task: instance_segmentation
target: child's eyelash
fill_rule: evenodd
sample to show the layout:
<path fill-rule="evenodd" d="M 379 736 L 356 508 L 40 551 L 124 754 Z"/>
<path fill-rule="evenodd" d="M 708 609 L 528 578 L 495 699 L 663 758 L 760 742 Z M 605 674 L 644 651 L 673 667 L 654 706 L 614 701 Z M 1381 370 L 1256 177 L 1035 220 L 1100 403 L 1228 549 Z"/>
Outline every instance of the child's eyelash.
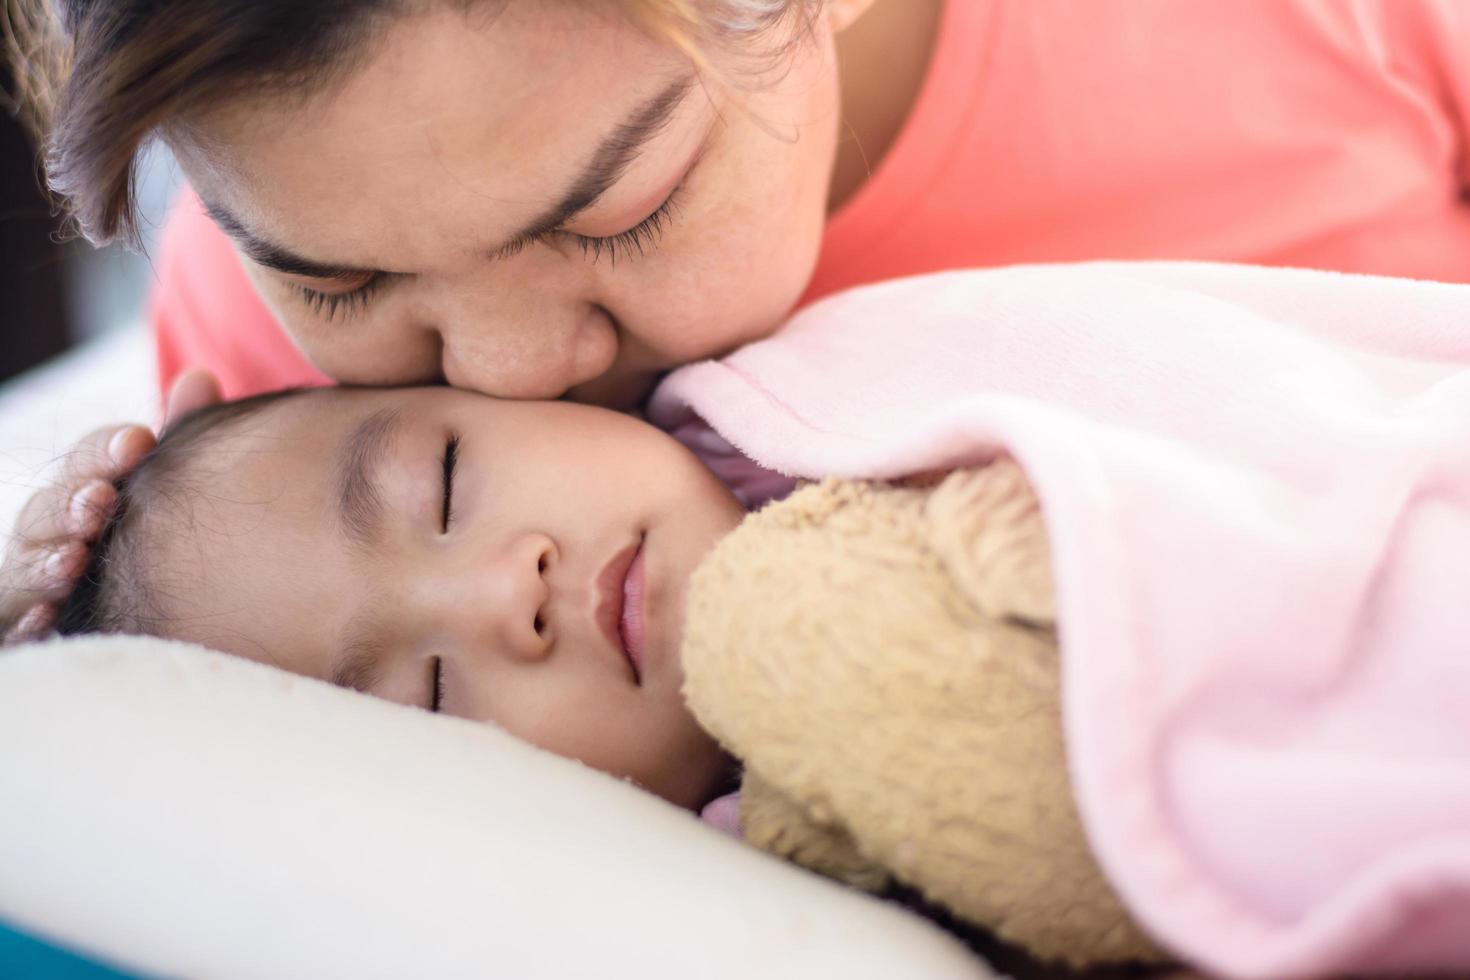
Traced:
<path fill-rule="evenodd" d="M 442 511 L 442 533 L 447 533 L 453 521 L 454 514 L 453 507 L 453 486 L 460 440 L 458 435 L 451 435 L 447 442 L 444 456 L 442 460 L 444 489 Z"/>
<path fill-rule="evenodd" d="M 444 700 L 445 688 L 442 659 L 437 656 L 434 661 L 432 684 L 432 691 L 429 710 L 435 713 L 440 712 Z"/>
<path fill-rule="evenodd" d="M 292 285 L 302 298 L 310 310 L 330 322 L 341 312 L 348 318 L 362 310 L 373 296 L 384 283 L 386 277 L 382 274 L 377 274 L 366 282 L 352 290 L 344 293 L 327 293 L 294 283 Z"/>

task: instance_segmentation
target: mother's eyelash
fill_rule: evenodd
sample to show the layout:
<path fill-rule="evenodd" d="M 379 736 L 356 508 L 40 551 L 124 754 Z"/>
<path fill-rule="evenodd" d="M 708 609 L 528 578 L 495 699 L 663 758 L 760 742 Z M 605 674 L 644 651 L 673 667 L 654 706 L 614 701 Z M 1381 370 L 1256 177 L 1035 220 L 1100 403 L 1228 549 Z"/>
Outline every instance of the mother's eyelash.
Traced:
<path fill-rule="evenodd" d="M 677 196 L 683 184 L 675 188 L 659 207 L 636 225 L 624 231 L 608 236 L 588 236 L 564 231 L 559 233 L 570 238 L 595 264 L 605 253 L 614 266 L 621 250 L 627 257 L 641 257 L 655 249 L 662 235 L 678 213 Z"/>
<path fill-rule="evenodd" d="M 682 180 L 654 211 L 631 228 L 609 236 L 590 236 L 564 230 L 555 230 L 530 239 L 519 239 L 503 247 L 498 254 L 498 258 L 509 258 L 535 242 L 557 237 L 568 239 L 595 264 L 605 255 L 614 266 L 619 257 L 630 258 L 641 257 L 656 249 L 660 239 L 679 212 L 678 197 L 685 186 Z M 331 322 L 341 313 L 345 320 L 362 311 L 379 291 L 396 276 L 389 273 L 378 273 L 359 286 L 347 292 L 335 293 L 321 291 L 296 283 L 289 284 L 312 312 Z"/>
<path fill-rule="evenodd" d="M 512 257 L 533 244 L 546 243 L 559 239 L 569 240 L 594 263 L 606 255 L 614 265 L 621 254 L 630 257 L 641 257 L 655 249 L 661 236 L 679 212 L 678 197 L 688 179 L 688 173 L 653 212 L 629 229 L 609 236 L 590 236 L 560 229 L 514 240 L 499 250 L 497 257 L 503 259 Z"/>
<path fill-rule="evenodd" d="M 328 293 L 295 283 L 290 284 L 297 292 L 311 311 L 329 321 L 334 320 L 340 312 L 346 319 L 361 311 L 388 280 L 388 275 L 379 273 L 351 291 L 340 293 Z"/>

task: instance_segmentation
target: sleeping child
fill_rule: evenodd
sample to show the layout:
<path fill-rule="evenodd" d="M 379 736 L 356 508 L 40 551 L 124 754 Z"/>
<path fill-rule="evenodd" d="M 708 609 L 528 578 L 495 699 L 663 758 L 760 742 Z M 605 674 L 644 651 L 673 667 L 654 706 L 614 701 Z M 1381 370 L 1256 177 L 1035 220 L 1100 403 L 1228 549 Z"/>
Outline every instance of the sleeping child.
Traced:
<path fill-rule="evenodd" d="M 515 737 L 637 784 L 677 805 L 699 809 L 730 782 L 730 758 L 691 713 L 680 656 L 689 583 L 702 559 L 742 521 L 743 507 L 688 449 L 649 424 L 605 409 L 563 403 L 502 401 L 450 388 L 394 389 L 322 388 L 266 395 L 201 410 L 173 425 L 125 484 L 81 585 L 63 607 L 59 631 L 140 633 L 186 640 L 398 702 L 497 725 Z M 828 589 L 876 587 L 898 602 L 901 581 L 920 586 L 922 604 L 947 600 L 943 577 L 925 571 L 921 544 L 903 561 L 905 523 L 924 527 L 923 500 L 991 492 L 992 500 L 964 508 L 997 523 L 1005 513 L 1041 552 L 1005 554 L 997 599 L 1027 589 L 1046 608 L 1044 539 L 1015 466 L 1000 463 L 957 479 L 888 484 L 832 481 L 806 489 L 762 516 L 735 546 L 733 581 L 728 557 L 703 574 L 717 590 L 703 605 L 734 595 L 743 609 L 759 592 L 741 594 L 740 567 L 766 571 L 767 562 L 740 553 L 770 546 L 772 520 L 824 528 L 815 547 L 796 529 L 779 561 L 789 569 L 823 567 L 837 548 L 853 582 L 826 581 Z M 755 842 L 858 884 L 881 888 L 888 876 L 852 855 L 841 837 L 802 830 L 809 820 L 784 811 L 778 795 L 756 782 L 746 793 Z M 1129 929 L 1125 948 L 1113 928 L 1106 954 L 1144 956 L 1152 950 Z M 855 536 L 843 528 L 854 520 L 887 526 Z M 1059 755 L 1028 759 L 1053 762 L 1050 781 L 1065 780 Z M 884 549 L 887 564 L 862 561 L 863 549 Z M 816 595 L 797 584 L 788 593 L 799 606 Z M 930 639 L 942 647 L 939 619 L 929 615 Z M 730 627 L 717 607 L 703 626 Z M 976 621 L 963 632 L 989 639 L 988 628 Z M 1075 819 L 1065 821 L 1077 857 Z M 1080 956 L 1085 948 L 1071 941 L 1063 952 Z M 992 672 L 992 690 L 1009 688 Z"/>
<path fill-rule="evenodd" d="M 62 630 L 139 632 L 182 638 L 407 704 L 484 721 L 695 809 L 729 788 L 730 755 L 742 761 L 740 815 L 751 843 L 864 888 L 897 884 L 1040 955 L 1082 964 L 1177 957 L 1214 973 L 1270 976 L 1470 967 L 1470 741 L 1463 583 L 1470 580 L 1470 361 L 1470 289 L 1433 284 L 1229 267 L 1097 265 L 946 274 L 860 290 L 812 307 L 776 337 L 672 376 L 648 408 L 663 429 L 707 425 L 761 465 L 814 482 L 749 517 L 723 484 L 671 437 L 629 416 L 565 403 L 501 402 L 447 389 L 319 389 L 236 402 L 181 420 L 130 478 L 82 585 L 63 611 Z"/>
<path fill-rule="evenodd" d="M 65 607 L 60 632 L 129 632 L 184 639 L 426 710 L 491 722 L 524 740 L 624 778 L 686 808 L 706 802 L 728 767 L 714 741 L 694 723 L 682 701 L 678 653 L 685 585 L 699 559 L 744 513 L 729 492 L 681 445 L 647 424 L 613 411 L 562 403 L 500 401 L 454 389 L 322 389 L 261 396 L 202 410 L 171 427 L 157 449 L 127 482 L 118 514 L 105 531 L 83 585 Z"/>

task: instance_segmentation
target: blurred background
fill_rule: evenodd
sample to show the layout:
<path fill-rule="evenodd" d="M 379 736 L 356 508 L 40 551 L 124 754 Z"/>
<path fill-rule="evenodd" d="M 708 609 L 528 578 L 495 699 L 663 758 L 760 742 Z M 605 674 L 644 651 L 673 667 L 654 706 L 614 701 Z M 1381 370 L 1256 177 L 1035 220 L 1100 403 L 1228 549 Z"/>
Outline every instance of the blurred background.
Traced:
<path fill-rule="evenodd" d="M 47 360 L 70 347 L 138 322 L 142 318 L 153 276 L 148 256 L 135 254 L 115 245 L 97 251 L 83 241 L 62 241 L 61 224 L 41 188 L 36 145 L 22 123 L 7 112 L 0 112 L 0 318 L 0 383 Z M 159 146 L 146 157 L 139 182 L 140 201 L 148 229 L 150 252 L 178 179 L 173 159 Z M 8 82 L 0 72 L 0 86 Z"/>
<path fill-rule="evenodd" d="M 41 188 L 37 146 L 25 126 L 0 103 L 0 547 L 9 536 L 27 533 L 17 519 L 25 500 L 51 480 L 58 462 L 84 434 L 105 425 L 134 420 L 152 424 L 158 419 L 158 394 L 152 342 L 144 319 L 154 275 L 149 259 L 116 246 L 97 250 L 80 240 L 64 240 L 62 223 Z M 161 148 L 144 158 L 138 190 L 150 252 L 157 249 L 157 233 L 179 181 L 173 160 Z M 9 91 L 4 55 L 0 53 L 0 90 Z"/>

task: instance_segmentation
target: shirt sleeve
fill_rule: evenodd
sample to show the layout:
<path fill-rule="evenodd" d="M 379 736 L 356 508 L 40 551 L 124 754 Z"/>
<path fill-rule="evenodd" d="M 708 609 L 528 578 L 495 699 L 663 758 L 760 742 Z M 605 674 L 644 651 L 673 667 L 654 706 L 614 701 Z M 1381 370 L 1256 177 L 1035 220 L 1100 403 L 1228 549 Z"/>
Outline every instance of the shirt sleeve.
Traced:
<path fill-rule="evenodd" d="M 175 203 L 165 225 L 157 265 L 158 278 L 152 298 L 150 314 L 154 332 L 160 383 L 164 392 L 181 371 L 195 367 L 207 368 L 219 378 L 226 397 L 232 399 L 286 387 L 329 384 L 329 379 L 314 369 L 289 339 L 250 282 L 230 241 L 214 224 L 193 192 L 186 189 Z"/>
<path fill-rule="evenodd" d="M 1424 89 L 1437 97 L 1447 118 L 1453 127 L 1458 152 L 1453 163 L 1463 191 L 1470 188 L 1470 4 L 1456 0 L 1378 0 L 1380 15 L 1390 46 L 1390 57 L 1397 67 L 1411 75 Z"/>

